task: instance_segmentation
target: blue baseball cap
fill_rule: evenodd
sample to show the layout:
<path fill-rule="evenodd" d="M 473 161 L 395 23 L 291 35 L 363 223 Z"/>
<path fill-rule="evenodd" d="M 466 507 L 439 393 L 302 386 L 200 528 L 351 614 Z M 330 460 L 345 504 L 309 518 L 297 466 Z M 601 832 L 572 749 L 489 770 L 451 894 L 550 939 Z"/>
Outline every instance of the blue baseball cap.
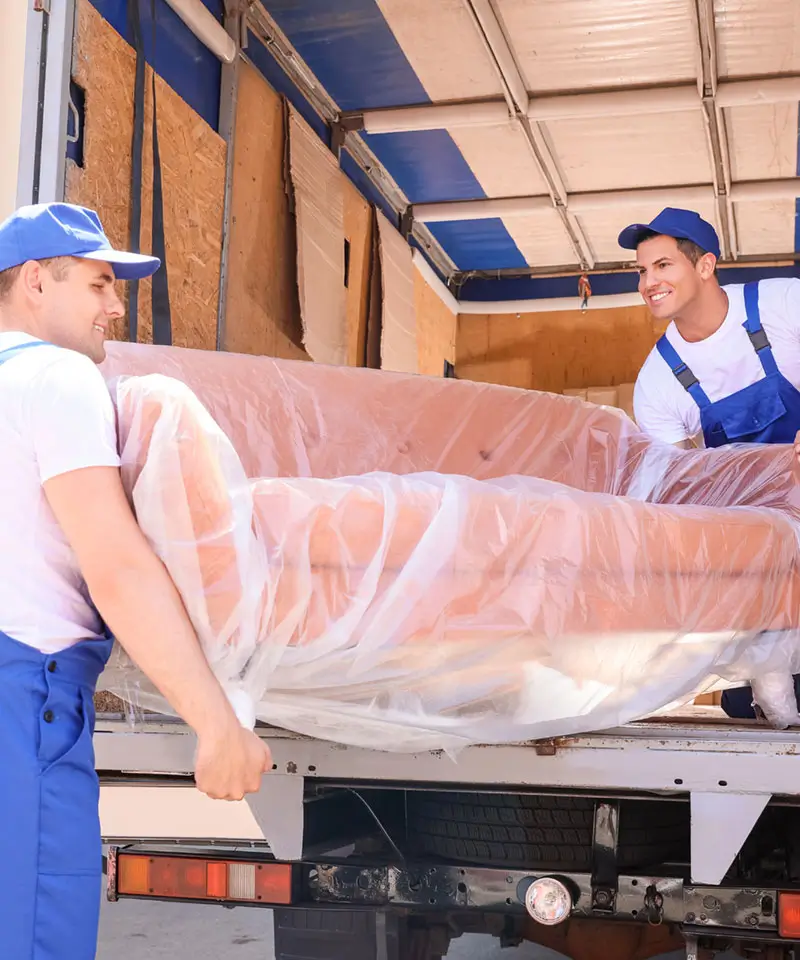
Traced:
<path fill-rule="evenodd" d="M 159 258 L 114 249 L 105 234 L 97 214 L 92 210 L 66 203 L 54 202 L 21 207 L 0 224 L 0 272 L 33 260 L 40 260 L 58 257 L 72 257 L 112 263 L 116 277 L 122 280 L 134 280 L 149 277 L 157 271 L 161 264 Z"/>
<path fill-rule="evenodd" d="M 618 242 L 622 248 L 635 250 L 641 242 L 655 235 L 663 235 L 692 241 L 704 251 L 713 254 L 719 259 L 720 247 L 718 236 L 713 226 L 699 216 L 695 211 L 668 207 L 663 210 L 648 224 L 633 224 L 625 228 L 619 235 Z"/>

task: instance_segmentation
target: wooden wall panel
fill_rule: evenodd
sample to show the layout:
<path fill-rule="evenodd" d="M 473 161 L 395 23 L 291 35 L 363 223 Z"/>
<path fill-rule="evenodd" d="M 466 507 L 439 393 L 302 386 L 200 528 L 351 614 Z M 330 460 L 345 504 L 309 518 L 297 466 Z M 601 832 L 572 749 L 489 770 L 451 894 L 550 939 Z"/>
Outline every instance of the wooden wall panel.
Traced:
<path fill-rule="evenodd" d="M 284 176 L 285 115 L 282 100 L 252 66 L 242 63 L 240 69 L 234 148 L 228 281 L 223 346 L 227 351 L 275 356 L 286 359 L 309 359 L 302 347 L 302 330 L 297 293 L 295 231 Z"/>
<path fill-rule="evenodd" d="M 72 160 L 67 161 L 66 200 L 97 210 L 112 245 L 127 247 L 129 235 L 129 225 L 135 53 L 86 0 L 79 0 L 76 12 L 75 51 L 73 61 L 73 78 L 85 92 L 85 116 L 83 136 L 83 167 L 79 168 Z M 112 324 L 109 332 L 112 339 L 127 339 L 128 324 L 126 318 Z M 127 295 L 126 284 L 120 282 L 118 290 L 124 303 Z"/>
<path fill-rule="evenodd" d="M 648 309 L 643 305 L 617 309 L 498 315 L 460 315 L 458 319 L 456 361 L 457 375 L 462 378 L 559 393 L 568 388 L 610 385 L 633 382 L 641 366 L 663 329 L 652 317 Z"/>
<path fill-rule="evenodd" d="M 219 275 L 222 241 L 226 148 L 223 139 L 157 76 L 158 120 L 163 182 L 165 233 L 174 344 L 214 350 L 216 339 Z M 74 80 L 85 90 L 84 159 L 82 168 L 68 161 L 66 199 L 96 209 L 112 242 L 127 247 L 130 227 L 131 153 L 135 52 L 87 0 L 77 0 Z M 151 251 L 152 181 L 152 73 L 147 68 L 142 203 L 142 251 Z M 139 307 L 139 340 L 153 339 L 149 281 L 140 282 Z M 112 338 L 127 339 L 127 317 L 111 330 Z"/>
<path fill-rule="evenodd" d="M 415 266 L 414 271 L 414 295 L 416 315 L 419 364 L 419 374 L 439 377 L 443 375 L 445 361 L 456 363 L 456 340 L 457 318 L 445 305 L 420 272 Z"/>
<path fill-rule="evenodd" d="M 366 362 L 366 343 L 371 253 L 372 249 L 372 212 L 369 204 L 346 176 L 342 173 L 344 196 L 344 233 L 349 246 L 349 260 L 346 309 L 348 342 L 347 361 L 348 366 L 364 366 Z"/>

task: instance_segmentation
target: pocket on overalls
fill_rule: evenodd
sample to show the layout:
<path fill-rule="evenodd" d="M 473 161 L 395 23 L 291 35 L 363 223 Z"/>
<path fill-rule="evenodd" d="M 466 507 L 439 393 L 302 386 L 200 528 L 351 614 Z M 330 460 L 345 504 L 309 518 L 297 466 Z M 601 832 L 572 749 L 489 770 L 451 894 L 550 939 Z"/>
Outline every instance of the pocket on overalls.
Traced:
<path fill-rule="evenodd" d="M 41 779 L 41 822 L 40 871 L 47 873 L 100 876 L 102 865 L 99 819 L 99 784 L 94 765 L 94 753 L 92 739 L 91 704 L 86 704 L 87 694 L 82 689 L 74 691 L 76 698 L 70 711 L 64 702 L 60 713 L 56 709 L 49 724 L 43 720 L 42 727 L 51 727 L 52 731 L 44 731 Z M 53 733 L 52 752 L 49 756 L 44 752 L 49 732 Z M 64 725 L 60 731 L 55 730 L 59 722 Z"/>

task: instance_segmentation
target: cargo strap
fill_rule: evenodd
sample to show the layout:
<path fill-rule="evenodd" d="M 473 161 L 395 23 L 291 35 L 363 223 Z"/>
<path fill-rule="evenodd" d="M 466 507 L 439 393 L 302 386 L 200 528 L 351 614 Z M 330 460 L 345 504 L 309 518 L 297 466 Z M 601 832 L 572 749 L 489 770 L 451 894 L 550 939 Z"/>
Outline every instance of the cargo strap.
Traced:
<path fill-rule="evenodd" d="M 151 14 L 153 34 L 152 51 L 152 86 L 153 106 L 152 129 L 153 165 L 152 239 L 152 254 L 161 260 L 161 268 L 152 276 L 151 289 L 153 340 L 155 344 L 172 345 L 172 332 L 164 228 L 163 193 L 162 172 L 158 137 L 155 62 L 156 32 L 156 1 L 151 0 Z M 134 94 L 134 121 L 132 154 L 130 250 L 140 253 L 141 235 L 145 85 L 145 70 L 146 64 L 141 26 L 140 0 L 130 0 L 128 7 L 129 26 L 136 54 L 136 68 Z M 128 288 L 129 338 L 132 343 L 138 341 L 138 281 L 130 281 Z"/>

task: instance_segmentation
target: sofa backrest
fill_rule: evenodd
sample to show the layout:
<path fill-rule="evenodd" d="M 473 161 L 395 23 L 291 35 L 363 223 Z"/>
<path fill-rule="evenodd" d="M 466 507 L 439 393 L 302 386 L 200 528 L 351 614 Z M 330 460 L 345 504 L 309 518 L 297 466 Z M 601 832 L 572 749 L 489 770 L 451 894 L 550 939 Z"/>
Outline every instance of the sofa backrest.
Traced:
<path fill-rule="evenodd" d="M 264 357 L 109 341 L 102 370 L 108 381 L 119 375 L 162 373 L 184 381 L 197 395 L 230 438 L 250 476 L 310 476 L 326 478 L 382 471 L 400 474 L 430 471 L 459 474 L 484 479 L 519 473 L 556 481 L 591 492 L 618 492 L 619 477 L 630 458 L 630 447 L 646 444 L 631 421 L 620 412 L 586 403 L 577 398 L 462 380 L 416 376 L 357 368 L 337 367 Z"/>

